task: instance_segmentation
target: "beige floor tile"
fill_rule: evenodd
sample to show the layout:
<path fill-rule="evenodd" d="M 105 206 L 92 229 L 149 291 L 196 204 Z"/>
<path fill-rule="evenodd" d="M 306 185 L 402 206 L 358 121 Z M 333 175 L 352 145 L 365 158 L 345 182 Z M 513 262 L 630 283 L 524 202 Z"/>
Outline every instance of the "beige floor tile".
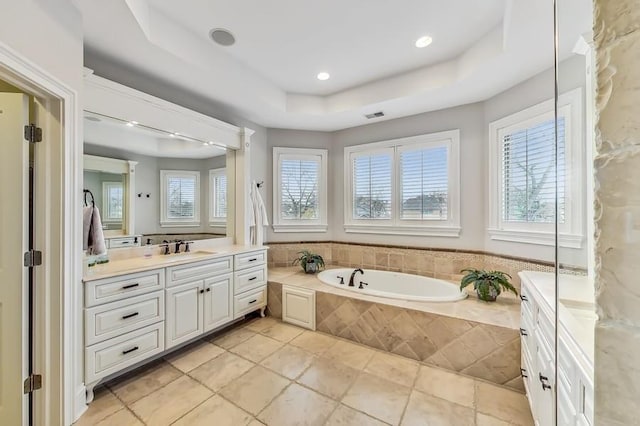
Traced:
<path fill-rule="evenodd" d="M 372 350 L 360 345 L 344 341 L 338 341 L 336 344 L 323 354 L 323 356 L 337 361 L 362 371 L 373 356 L 375 352 Z"/>
<path fill-rule="evenodd" d="M 336 344 L 338 340 L 327 335 L 311 331 L 305 331 L 290 342 L 291 345 L 301 348 L 309 352 L 319 355 L 323 353 Z"/>
<path fill-rule="evenodd" d="M 200 341 L 195 344 L 169 355 L 165 359 L 175 367 L 184 372 L 188 372 L 208 361 L 220 355 L 225 352 L 225 350 L 207 341 Z"/>
<path fill-rule="evenodd" d="M 173 426 L 242 426 L 246 425 L 253 420 L 253 416 L 237 407 L 218 395 L 215 395 L 178 420 Z"/>
<path fill-rule="evenodd" d="M 149 368 L 107 385 L 125 404 L 130 404 L 153 392 L 180 377 L 182 373 L 170 364 L 163 361 L 154 364 Z"/>
<path fill-rule="evenodd" d="M 480 413 L 476 413 L 476 426 L 510 426 L 510 423 L 501 420 L 491 416 Z"/>
<path fill-rule="evenodd" d="M 358 371 L 338 362 L 329 359 L 321 358 L 317 358 L 298 380 L 298 382 L 334 399 L 340 399 L 355 380 L 359 373 Z"/>
<path fill-rule="evenodd" d="M 143 426 L 143 423 L 137 419 L 131 411 L 125 408 L 120 410 L 95 424 L 95 426 Z"/>
<path fill-rule="evenodd" d="M 246 341 L 235 346 L 230 351 L 245 358 L 255 362 L 259 362 L 270 355 L 283 346 L 283 343 L 265 336 L 259 335 L 255 335 Z"/>
<path fill-rule="evenodd" d="M 254 420 L 249 423 L 248 426 L 264 426 L 264 424 L 263 423 L 259 421 L 254 419 Z"/>
<path fill-rule="evenodd" d="M 384 426 L 387 424 L 380 421 L 344 405 L 340 405 L 333 413 L 324 426 Z"/>
<path fill-rule="evenodd" d="M 308 389 L 296 384 L 292 384 L 269 405 L 258 417 L 262 421 L 267 425 L 288 426 L 319 426 L 323 425 L 336 406 L 337 402 Z"/>
<path fill-rule="evenodd" d="M 401 424 L 403 426 L 422 426 L 426 425 L 433 426 L 473 426 L 475 423 L 475 413 L 473 409 L 422 393 L 415 390 L 412 393 Z"/>
<path fill-rule="evenodd" d="M 212 337 L 209 341 L 227 350 L 245 341 L 254 336 L 256 333 L 246 328 L 242 327 L 243 328 L 236 328 L 227 332 L 223 334 Z"/>
<path fill-rule="evenodd" d="M 190 372 L 189 375 L 212 390 L 217 391 L 252 368 L 255 364 L 231 353 L 227 352 L 203 364 Z"/>
<path fill-rule="evenodd" d="M 87 410 L 74 425 L 79 426 L 92 426 L 111 415 L 124 408 L 124 406 L 111 391 L 103 387 L 96 391 L 93 402 L 89 405 Z"/>
<path fill-rule="evenodd" d="M 299 348 L 288 345 L 286 345 L 271 355 L 261 362 L 262 365 L 292 380 L 296 378 L 311 364 L 315 357 L 311 354 Z"/>
<path fill-rule="evenodd" d="M 417 362 L 409 359 L 381 352 L 376 352 L 366 367 L 364 371 L 395 382 L 408 387 L 413 387 L 414 382 L 420 366 Z"/>
<path fill-rule="evenodd" d="M 398 424 L 407 402 L 410 392 L 410 388 L 392 382 L 367 373 L 362 373 L 348 391 L 342 400 L 342 403 L 388 423 L 394 424 Z"/>
<path fill-rule="evenodd" d="M 473 379 L 451 372 L 427 366 L 421 366 L 415 386 L 415 388 L 425 393 L 462 405 L 473 408 L 474 406 L 475 382 Z"/>
<path fill-rule="evenodd" d="M 261 334 L 270 337 L 274 339 L 285 343 L 290 341 L 299 335 L 304 332 L 304 329 L 292 325 L 281 323 L 276 323 L 265 329 L 261 331 Z"/>
<path fill-rule="evenodd" d="M 169 425 L 207 399 L 212 395 L 211 391 L 186 375 L 160 389 L 130 405 L 131 410 L 146 423 L 155 426 Z"/>
<path fill-rule="evenodd" d="M 268 316 L 264 318 L 259 318 L 254 320 L 250 322 L 246 325 L 244 327 L 249 330 L 259 333 L 275 324 L 281 323 L 281 321 L 272 317 Z"/>
<path fill-rule="evenodd" d="M 219 393 L 225 398 L 247 411 L 255 415 L 258 413 L 272 401 L 290 382 L 286 379 L 260 366 L 256 366 L 249 371 L 244 375 L 223 388 Z"/>
<path fill-rule="evenodd" d="M 513 424 L 522 425 L 532 425 L 533 423 L 529 405 L 525 395 L 502 387 L 478 381 L 476 389 L 476 403 L 477 411 L 481 413 L 490 415 Z"/>

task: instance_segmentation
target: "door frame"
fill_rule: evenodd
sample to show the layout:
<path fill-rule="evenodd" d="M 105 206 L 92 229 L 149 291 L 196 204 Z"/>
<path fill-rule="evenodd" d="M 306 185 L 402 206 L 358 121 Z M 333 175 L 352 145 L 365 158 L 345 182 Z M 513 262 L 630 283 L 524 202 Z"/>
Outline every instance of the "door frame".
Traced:
<path fill-rule="evenodd" d="M 38 292 L 43 302 L 36 307 L 42 310 L 34 339 L 39 348 L 35 364 L 37 372 L 43 375 L 43 388 L 37 392 L 35 407 L 37 424 L 70 424 L 86 409 L 83 376 L 82 329 L 81 240 L 81 204 L 80 199 L 82 160 L 81 112 L 78 93 L 43 69 L 0 41 L 0 78 L 41 100 L 44 117 L 39 117 L 39 126 L 43 128 L 43 142 L 37 145 L 38 164 L 36 171 L 36 183 L 38 187 L 36 205 L 40 211 L 36 213 L 36 247 L 43 251 L 43 265 L 36 268 L 37 287 L 45 291 Z"/>

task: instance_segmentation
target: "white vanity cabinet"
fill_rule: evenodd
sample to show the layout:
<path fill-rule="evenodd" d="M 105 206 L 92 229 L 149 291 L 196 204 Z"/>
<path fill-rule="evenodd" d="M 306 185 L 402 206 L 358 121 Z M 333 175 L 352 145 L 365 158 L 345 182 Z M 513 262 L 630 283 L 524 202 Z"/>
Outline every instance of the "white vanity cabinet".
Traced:
<path fill-rule="evenodd" d="M 175 265 L 171 263 L 175 258 L 167 257 L 166 266 L 147 271 L 122 275 L 101 279 L 85 279 L 85 379 L 88 403 L 93 399 L 93 389 L 104 377 L 113 377 L 150 359 L 160 356 L 170 349 L 178 347 L 199 338 L 205 333 L 219 329 L 251 312 L 261 309 L 263 316 L 267 303 L 267 280 L 266 249 L 261 249 Z"/>
<path fill-rule="evenodd" d="M 555 319 L 553 297 L 546 293 L 555 293 L 555 287 L 547 280 L 536 280 L 542 277 L 541 273 L 531 273 L 526 271 L 519 274 L 522 282 L 521 297 L 521 335 L 522 351 L 521 356 L 522 374 L 534 421 L 537 426 L 593 426 L 593 365 L 564 322 L 573 320 L 565 314 L 566 309 L 561 305 L 561 312 L 558 329 L 557 367 L 558 371 L 556 383 L 556 361 L 553 355 L 555 343 Z M 555 417 L 557 403 L 557 424 Z"/>

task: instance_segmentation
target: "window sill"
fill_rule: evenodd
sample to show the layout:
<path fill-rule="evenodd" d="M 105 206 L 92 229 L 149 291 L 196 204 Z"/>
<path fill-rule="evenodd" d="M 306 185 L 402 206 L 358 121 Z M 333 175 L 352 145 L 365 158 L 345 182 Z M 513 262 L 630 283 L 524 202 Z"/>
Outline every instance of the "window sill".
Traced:
<path fill-rule="evenodd" d="M 327 232 L 329 226 L 325 224 L 315 224 L 311 225 L 299 224 L 273 224 L 273 232 L 278 233 L 292 233 L 299 232 L 316 233 L 320 233 Z"/>
<path fill-rule="evenodd" d="M 461 228 L 454 226 L 397 226 L 375 225 L 344 224 L 345 232 L 350 233 L 380 234 L 391 235 L 404 235 L 427 236 L 448 237 L 452 237 L 456 238 L 460 236 Z"/>
<path fill-rule="evenodd" d="M 199 227 L 201 223 L 197 222 L 161 222 L 159 227 Z"/>
<path fill-rule="evenodd" d="M 216 228 L 226 228 L 226 221 L 210 221 L 208 224 L 209 227 Z"/>
<path fill-rule="evenodd" d="M 489 229 L 488 234 L 492 240 L 515 242 L 521 243 L 551 246 L 555 245 L 555 232 L 512 230 Z M 558 235 L 558 243 L 561 247 L 578 249 L 582 248 L 583 239 L 582 235 L 562 233 Z"/>

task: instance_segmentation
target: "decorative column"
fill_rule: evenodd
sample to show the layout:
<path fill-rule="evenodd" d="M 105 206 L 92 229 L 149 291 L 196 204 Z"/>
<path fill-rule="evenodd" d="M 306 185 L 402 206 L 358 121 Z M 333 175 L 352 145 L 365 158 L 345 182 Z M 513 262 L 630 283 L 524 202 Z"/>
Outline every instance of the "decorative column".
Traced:
<path fill-rule="evenodd" d="M 640 418 L 640 305 L 640 0 L 594 0 L 594 22 L 597 74 L 597 116 L 596 126 L 597 154 L 594 165 L 596 181 L 595 200 L 596 224 L 596 300 L 599 319 L 596 325 L 595 358 L 595 424 L 600 425 L 637 425 Z"/>

